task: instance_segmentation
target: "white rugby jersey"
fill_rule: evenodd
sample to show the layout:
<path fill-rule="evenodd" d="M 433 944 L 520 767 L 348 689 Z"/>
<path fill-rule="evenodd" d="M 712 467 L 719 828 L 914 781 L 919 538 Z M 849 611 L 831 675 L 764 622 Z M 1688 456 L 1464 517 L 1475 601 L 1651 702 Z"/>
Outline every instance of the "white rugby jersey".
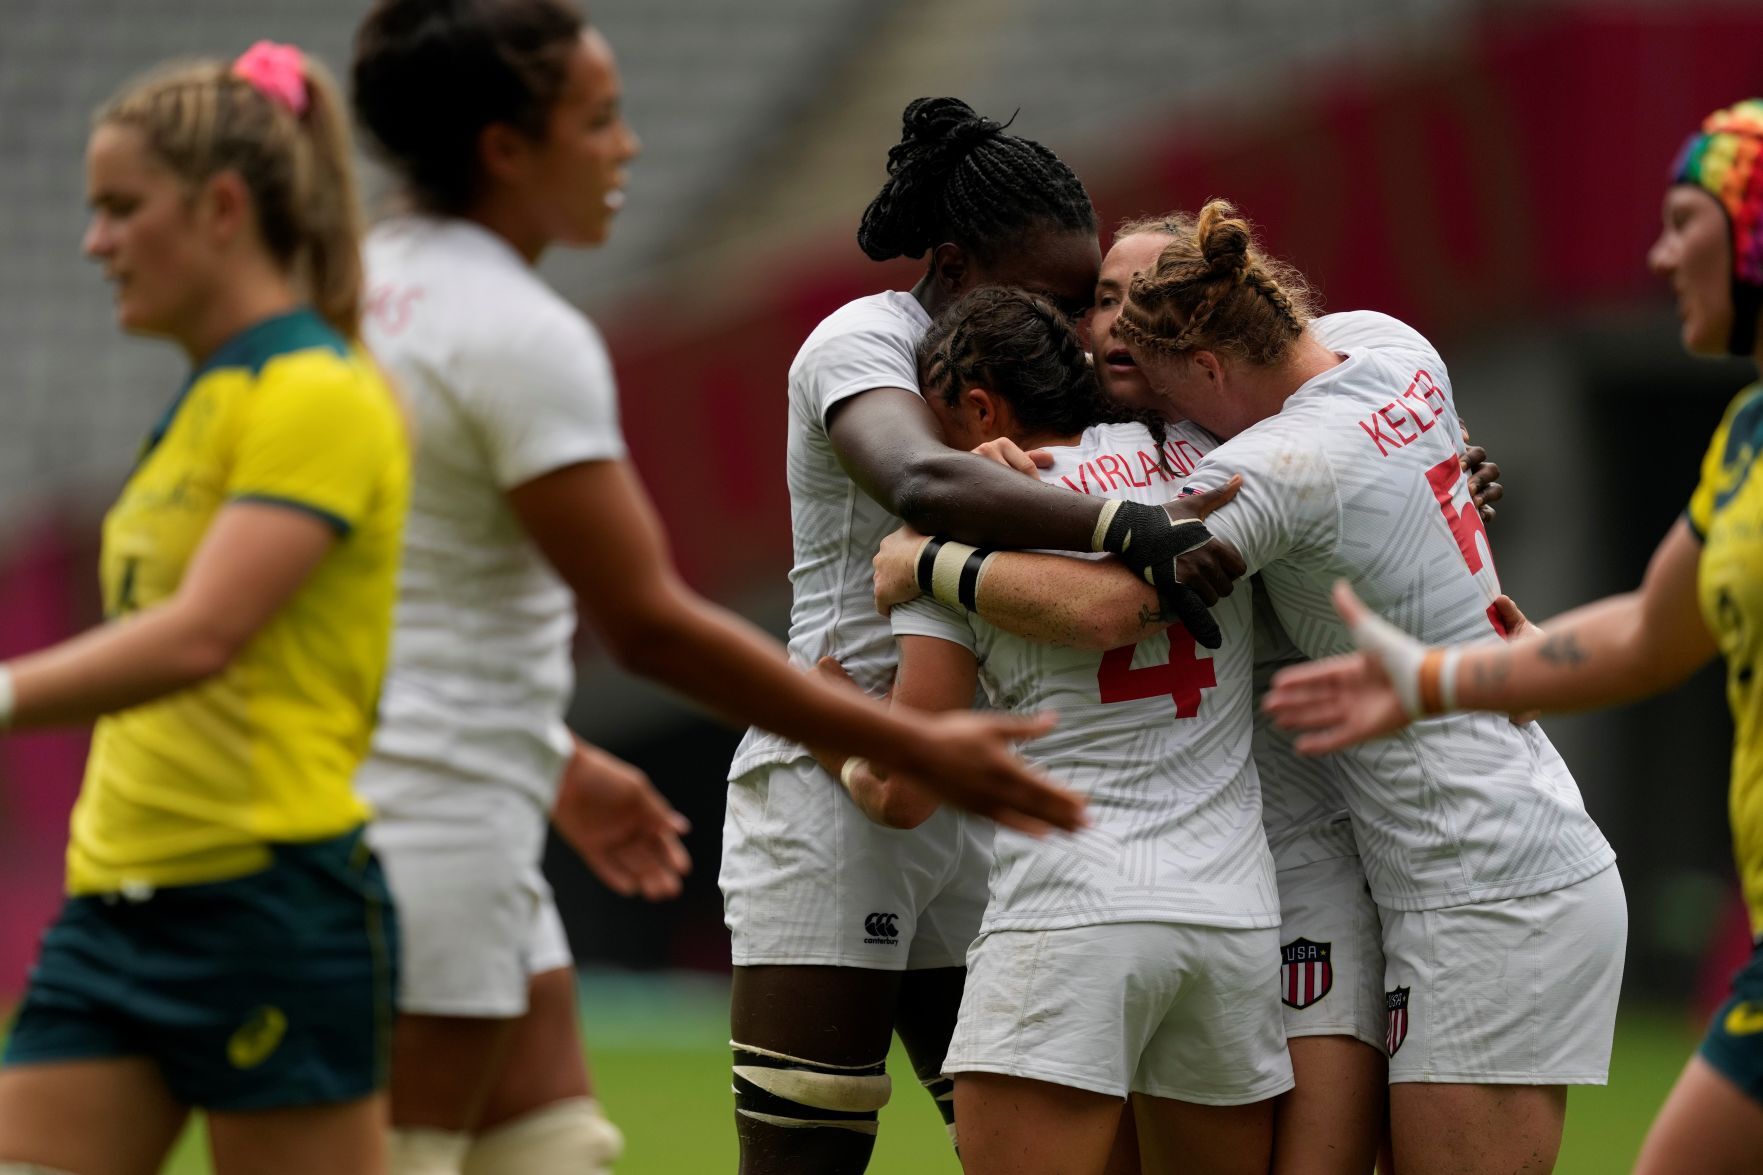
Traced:
<path fill-rule="evenodd" d="M 932 320 L 911 293 L 891 291 L 851 301 L 824 319 L 809 336 L 793 361 L 788 378 L 789 417 L 786 465 L 794 541 L 793 594 L 788 648 L 794 663 L 811 667 L 822 655 L 837 658 L 858 685 L 875 696 L 885 692 L 898 662 L 888 621 L 874 609 L 872 560 L 884 537 L 902 524 L 854 483 L 840 463 L 826 430 L 827 413 L 833 406 L 859 393 L 885 387 L 918 392 L 916 350 Z M 728 772 L 731 781 L 760 766 L 807 757 L 806 748 L 780 736 L 753 728 L 739 745 Z"/>
<path fill-rule="evenodd" d="M 360 790 L 382 813 L 396 816 L 422 800 L 408 766 L 432 767 L 437 776 L 517 789 L 548 810 L 572 742 L 562 717 L 574 687 L 571 646 L 576 623 L 574 596 L 522 529 L 505 498 L 505 491 L 573 463 L 623 457 L 612 368 L 601 338 L 584 317 L 544 283 L 507 242 L 473 223 L 456 219 L 402 216 L 371 231 L 365 253 L 369 303 L 363 338 L 405 397 L 416 421 L 417 443 L 391 656 L 371 755 L 359 775 Z"/>
<path fill-rule="evenodd" d="M 1314 659 L 1349 651 L 1353 642 L 1329 602 L 1333 582 L 1347 578 L 1370 608 L 1429 645 L 1497 639 L 1492 602 L 1500 590 L 1486 537 L 1460 465 L 1463 446 L 1446 370 L 1433 349 L 1414 330 L 1386 316 L 1363 312 L 1320 319 L 1318 334 L 1348 358 L 1300 387 L 1279 413 L 1218 446 L 1204 461 L 1190 484 L 1209 488 L 1240 472 L 1245 481 L 1238 497 L 1209 517 L 1211 530 L 1239 547 L 1252 572 L 1259 571 L 1280 620 L 1301 652 Z M 1356 840 L 1373 894 L 1382 905 L 1410 911 L 1548 892 L 1593 875 L 1614 863 L 1614 853 L 1586 812 L 1573 777 L 1538 726 L 1517 727 L 1501 714 L 1465 714 L 1421 721 L 1397 735 L 1339 753 Z"/>
<path fill-rule="evenodd" d="M 1358 855 L 1340 769 L 1331 759 L 1302 756 L 1295 749 L 1296 735 L 1280 729 L 1260 708 L 1260 701 L 1278 670 L 1307 660 L 1281 624 L 1265 588 L 1257 578 L 1252 589 L 1254 641 L 1253 688 L 1253 753 L 1261 784 L 1264 826 L 1277 868 L 1285 870 L 1322 861 Z M 1236 594 L 1252 590 L 1247 583 L 1239 583 Z"/>
<path fill-rule="evenodd" d="M 1251 752 L 1249 711 L 1252 655 L 1250 592 L 1240 590 L 1213 609 L 1224 637 L 1220 650 L 1206 651 L 1180 626 L 1106 653 L 1029 642 L 929 598 L 893 609 L 893 633 L 934 637 L 963 645 L 979 659 L 982 685 L 995 708 L 1022 713 L 1056 711 L 1061 721 L 1052 733 L 1024 746 L 1023 754 L 1087 799 L 1091 826 L 1074 835 L 1036 839 L 1001 827 L 995 831 L 991 894 L 981 930 L 1046 929 L 1124 921 L 1166 921 L 1237 927 L 1273 927 L 1281 921 L 1272 860 L 1262 828 L 1258 778 Z M 1102 425 L 1086 431 L 1078 445 L 1052 448 L 1056 464 L 1041 479 L 1094 495 L 1158 505 L 1170 499 L 1213 439 L 1192 424 L 1171 425 L 1166 446 L 1175 472 L 1159 470 L 1154 441 L 1141 425 Z"/>

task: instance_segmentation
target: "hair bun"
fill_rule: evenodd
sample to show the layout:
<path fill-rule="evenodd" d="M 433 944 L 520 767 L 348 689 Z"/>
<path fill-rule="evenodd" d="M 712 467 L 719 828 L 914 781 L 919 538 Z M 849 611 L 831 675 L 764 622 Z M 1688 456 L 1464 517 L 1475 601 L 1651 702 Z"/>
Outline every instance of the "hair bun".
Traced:
<path fill-rule="evenodd" d="M 901 148 L 911 148 L 935 150 L 958 147 L 965 148 L 1001 133 L 1005 125 L 980 115 L 961 99 L 950 97 L 923 97 L 910 102 L 903 113 Z"/>
<path fill-rule="evenodd" d="M 1250 236 L 1246 222 L 1236 218 L 1221 215 L 1208 224 L 1203 222 L 1199 231 L 1202 257 L 1213 270 L 1221 274 L 1241 275 L 1247 270 L 1249 263 Z"/>

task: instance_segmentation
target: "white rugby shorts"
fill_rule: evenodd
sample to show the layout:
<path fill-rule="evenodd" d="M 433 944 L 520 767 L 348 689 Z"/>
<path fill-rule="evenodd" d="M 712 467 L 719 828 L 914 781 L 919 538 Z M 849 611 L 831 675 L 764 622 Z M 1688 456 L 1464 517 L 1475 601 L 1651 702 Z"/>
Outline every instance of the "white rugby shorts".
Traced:
<path fill-rule="evenodd" d="M 1278 995 L 1266 962 L 1278 946 L 1278 931 L 1146 922 L 1122 922 L 1053 930 L 988 931 L 972 947 L 962 1005 L 944 1065 L 947 1075 L 985 1071 L 1125 1097 L 1129 1092 L 1205 1105 L 1240 1105 L 1272 1098 L 1294 1086 Z"/>
<path fill-rule="evenodd" d="M 985 909 L 991 857 L 991 822 L 944 807 L 913 830 L 891 829 L 868 820 L 834 778 L 809 759 L 757 767 L 729 784 L 720 879 L 734 965 L 831 965 L 883 970 L 914 970 L 962 966 Z"/>
<path fill-rule="evenodd" d="M 1339 1035 L 1354 1037 L 1381 1051 L 1386 1047 L 1385 970 L 1380 917 L 1357 856 L 1343 856 L 1280 869 L 1277 875 L 1282 917 L 1278 966 L 1286 1036 L 1290 1037 Z"/>
<path fill-rule="evenodd" d="M 1386 1038 L 1390 1082 L 1569 1085 L 1607 1083 L 1618 997 L 1624 965 L 1628 918 L 1619 872 L 1614 866 L 1563 889 L 1543 894 L 1425 911 L 1382 910 L 1386 964 Z"/>
<path fill-rule="evenodd" d="M 377 818 L 368 828 L 368 838 L 384 867 L 398 914 L 401 948 L 398 1011 L 426 1015 L 515 1019 L 527 1011 L 529 977 L 572 965 L 573 960 L 551 892 L 540 868 L 548 817 L 527 797 L 511 790 L 457 784 L 448 804 L 438 800 L 423 813 Z"/>

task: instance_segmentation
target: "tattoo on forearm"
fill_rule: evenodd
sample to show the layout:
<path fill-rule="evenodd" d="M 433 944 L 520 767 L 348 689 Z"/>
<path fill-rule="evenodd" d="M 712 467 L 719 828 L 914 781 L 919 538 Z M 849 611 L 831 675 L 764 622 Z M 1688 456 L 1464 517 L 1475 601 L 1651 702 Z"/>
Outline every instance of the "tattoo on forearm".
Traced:
<path fill-rule="evenodd" d="M 1586 662 L 1589 655 L 1582 649 L 1573 633 L 1564 633 L 1558 635 L 1546 637 L 1538 651 L 1538 655 L 1549 663 L 1564 666 L 1577 666 Z"/>
<path fill-rule="evenodd" d="M 1140 628 L 1153 628 L 1165 625 L 1170 622 L 1160 607 L 1154 608 L 1149 605 L 1141 605 L 1138 616 Z"/>
<path fill-rule="evenodd" d="M 1510 656 L 1506 650 L 1501 650 L 1499 655 L 1489 660 L 1477 662 L 1473 666 L 1472 677 L 1474 685 L 1479 689 L 1492 690 L 1504 685 L 1510 673 Z"/>

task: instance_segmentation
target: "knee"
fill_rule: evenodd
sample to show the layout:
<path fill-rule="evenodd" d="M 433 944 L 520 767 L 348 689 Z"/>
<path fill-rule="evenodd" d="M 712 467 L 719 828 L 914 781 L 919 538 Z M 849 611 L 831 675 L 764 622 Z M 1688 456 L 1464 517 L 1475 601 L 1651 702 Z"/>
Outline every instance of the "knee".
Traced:
<path fill-rule="evenodd" d="M 885 1059 L 872 1064 L 855 1066 L 833 1065 L 731 1042 L 734 1053 L 734 1089 L 737 1114 L 782 1128 L 835 1128 L 868 1135 L 876 1134 L 879 1111 L 891 1097 L 891 1082 L 885 1071 Z"/>
<path fill-rule="evenodd" d="M 514 1119 L 476 1138 L 467 1153 L 462 1175 L 549 1175 L 553 1172 L 569 1172 L 584 1175 L 603 1175 L 624 1152 L 624 1140 L 621 1131 L 603 1115 L 596 1099 L 583 1097 L 557 1102 Z"/>

